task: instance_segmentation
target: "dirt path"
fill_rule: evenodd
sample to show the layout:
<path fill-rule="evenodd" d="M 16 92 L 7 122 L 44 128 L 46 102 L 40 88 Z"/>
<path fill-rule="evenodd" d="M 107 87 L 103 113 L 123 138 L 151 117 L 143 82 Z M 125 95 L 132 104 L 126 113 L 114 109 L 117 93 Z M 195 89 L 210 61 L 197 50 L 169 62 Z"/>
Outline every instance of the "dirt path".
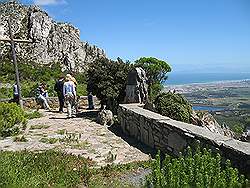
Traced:
<path fill-rule="evenodd" d="M 27 142 L 13 142 L 14 138 L 10 137 L 0 140 L 0 150 L 18 151 L 26 149 L 32 151 L 52 149 L 59 149 L 65 151 L 65 152 L 83 156 L 83 157 L 92 159 L 99 166 L 103 166 L 109 163 L 122 164 L 134 161 L 148 160 L 149 156 L 138 149 L 130 145 L 120 137 L 116 135 L 105 127 L 95 122 L 94 120 L 97 113 L 96 111 L 89 111 L 83 110 L 77 118 L 66 119 L 66 113 L 61 114 L 53 112 L 41 111 L 44 116 L 40 118 L 29 120 L 24 136 L 27 140 Z"/>

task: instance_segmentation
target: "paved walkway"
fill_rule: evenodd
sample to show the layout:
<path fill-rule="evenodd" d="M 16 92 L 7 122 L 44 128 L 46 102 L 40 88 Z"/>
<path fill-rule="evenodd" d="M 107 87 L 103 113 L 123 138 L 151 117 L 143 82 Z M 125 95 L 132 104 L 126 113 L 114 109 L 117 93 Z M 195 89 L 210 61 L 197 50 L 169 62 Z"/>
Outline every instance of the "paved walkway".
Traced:
<path fill-rule="evenodd" d="M 0 150 L 17 151 L 26 149 L 32 151 L 37 151 L 51 149 L 57 149 L 65 151 L 65 152 L 83 156 L 83 157 L 92 159 L 99 166 L 103 166 L 109 163 L 116 163 L 114 164 L 122 163 L 122 164 L 134 161 L 148 160 L 149 156 L 138 149 L 130 145 L 124 140 L 121 137 L 117 136 L 107 128 L 95 122 L 95 118 L 98 112 L 94 111 L 89 111 L 83 110 L 77 118 L 66 119 L 66 113 L 61 114 L 54 112 L 48 112 L 41 110 L 44 116 L 40 118 L 29 120 L 27 127 L 24 133 L 24 136 L 27 140 L 27 142 L 14 142 L 14 137 L 10 137 L 0 140 Z"/>

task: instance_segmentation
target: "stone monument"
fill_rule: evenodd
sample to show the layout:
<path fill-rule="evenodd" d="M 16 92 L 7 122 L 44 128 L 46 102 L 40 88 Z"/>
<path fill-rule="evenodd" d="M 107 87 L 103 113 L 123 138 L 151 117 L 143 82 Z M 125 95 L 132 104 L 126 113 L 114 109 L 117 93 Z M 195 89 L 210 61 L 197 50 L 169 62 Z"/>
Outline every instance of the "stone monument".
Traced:
<path fill-rule="evenodd" d="M 146 85 L 147 79 L 146 74 L 144 70 L 140 67 L 138 67 L 136 68 L 130 72 L 128 74 L 126 89 L 126 94 L 124 102 L 127 103 L 144 103 L 147 101 L 148 97 L 147 84 Z"/>

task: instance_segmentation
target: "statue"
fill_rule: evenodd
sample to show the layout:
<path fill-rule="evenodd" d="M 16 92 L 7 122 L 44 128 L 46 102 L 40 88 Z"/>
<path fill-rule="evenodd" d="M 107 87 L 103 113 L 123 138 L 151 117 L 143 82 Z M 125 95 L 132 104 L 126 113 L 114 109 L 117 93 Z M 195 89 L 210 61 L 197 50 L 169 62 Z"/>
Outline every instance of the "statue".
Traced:
<path fill-rule="evenodd" d="M 146 83 L 147 79 L 145 71 L 140 67 L 138 67 L 136 68 L 130 72 L 128 74 L 126 89 L 126 94 L 124 102 L 127 103 L 144 103 L 146 102 L 148 98 L 147 85 Z"/>

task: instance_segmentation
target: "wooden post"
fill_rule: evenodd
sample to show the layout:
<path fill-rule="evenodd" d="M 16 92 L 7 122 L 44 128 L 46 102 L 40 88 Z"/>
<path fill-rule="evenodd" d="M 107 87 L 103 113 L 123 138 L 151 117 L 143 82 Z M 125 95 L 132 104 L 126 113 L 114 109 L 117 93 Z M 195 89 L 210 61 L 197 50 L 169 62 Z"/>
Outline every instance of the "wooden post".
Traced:
<path fill-rule="evenodd" d="M 21 90 L 19 75 L 18 67 L 16 57 L 14 42 L 14 40 L 12 32 L 10 23 L 10 19 L 8 19 L 8 23 L 9 31 L 10 39 L 12 54 L 13 61 L 15 69 L 16 78 L 16 82 L 19 96 L 19 103 L 21 108 L 23 109 L 23 104 Z"/>

